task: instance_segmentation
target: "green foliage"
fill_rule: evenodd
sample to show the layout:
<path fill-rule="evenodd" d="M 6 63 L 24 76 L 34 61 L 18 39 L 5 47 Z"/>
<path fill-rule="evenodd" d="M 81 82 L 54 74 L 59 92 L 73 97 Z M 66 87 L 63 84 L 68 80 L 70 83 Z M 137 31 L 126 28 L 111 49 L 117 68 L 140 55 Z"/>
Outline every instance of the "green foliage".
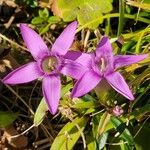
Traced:
<path fill-rule="evenodd" d="M 86 101 L 82 99 L 78 100 L 76 104 L 72 106 L 75 108 L 95 108 L 96 107 L 96 103 L 93 102 L 95 101 L 90 100 L 92 101 Z"/>
<path fill-rule="evenodd" d="M 18 116 L 18 113 L 13 113 L 5 111 L 0 111 L 0 128 L 4 128 L 10 125 L 15 121 Z"/>
<path fill-rule="evenodd" d="M 39 17 L 44 18 L 48 18 L 49 17 L 49 13 L 48 9 L 44 8 L 43 10 L 39 10 Z"/>
<path fill-rule="evenodd" d="M 18 110 L 20 113 L 19 122 L 21 119 L 22 125 L 31 124 L 38 127 L 44 119 L 44 123 L 38 128 L 38 132 L 34 133 L 32 128 L 32 133 L 39 141 L 43 138 L 49 139 L 51 150 L 64 150 L 81 149 L 80 146 L 85 145 L 87 150 L 131 150 L 135 149 L 140 150 L 146 150 L 150 149 L 150 126 L 149 122 L 150 106 L 150 86 L 149 82 L 150 76 L 150 54 L 149 57 L 143 61 L 137 64 L 122 68 L 122 70 L 118 69 L 125 78 L 130 88 L 133 92 L 135 97 L 134 101 L 128 101 L 110 88 L 109 92 L 104 85 L 99 90 L 99 96 L 95 89 L 82 97 L 73 99 L 70 97 L 70 93 L 76 81 L 66 77 L 67 78 L 62 77 L 62 84 L 61 95 L 58 112 L 55 116 L 49 115 L 48 107 L 43 97 L 40 103 L 34 100 L 38 98 L 36 94 L 42 86 L 37 84 L 33 93 L 33 101 L 28 97 L 30 96 L 25 94 L 24 89 L 29 90 L 33 89 L 34 82 L 24 87 L 23 86 L 17 86 L 9 91 L 4 86 L 1 90 L 3 98 L 7 100 L 1 102 L 0 107 L 4 110 Z M 62 21 L 59 17 L 51 15 L 54 8 L 53 4 L 49 5 L 44 5 L 40 3 L 51 2 L 46 0 L 24 0 L 19 2 L 15 1 L 19 5 L 21 5 L 19 14 L 15 12 L 15 19 L 8 29 L 4 27 L 2 34 L 0 34 L 0 50 L 3 49 L 3 44 L 11 48 L 11 53 L 18 48 L 22 48 L 22 41 L 18 45 L 12 33 L 18 36 L 19 33 L 15 26 L 18 22 L 18 16 L 23 13 L 27 16 L 25 20 L 20 20 L 23 22 L 30 23 L 30 19 L 33 18 L 31 22 L 34 27 L 38 30 L 40 34 L 45 34 L 43 38 L 47 39 L 52 38 L 52 40 L 56 38 L 55 35 L 60 33 L 60 29 L 59 25 L 65 25 L 72 21 L 77 20 L 79 24 L 75 40 L 72 47 L 83 52 L 87 52 L 94 51 L 102 35 L 109 35 L 112 45 L 114 54 L 119 55 L 128 54 L 126 55 L 145 53 L 149 54 L 150 40 L 150 0 L 122 0 L 118 1 L 106 0 L 56 0 L 58 7 L 62 14 Z M 0 111 L 0 128 L 4 128 L 12 124 L 14 120 L 18 117 L 18 114 Z M 118 105 L 125 111 L 122 115 L 117 117 L 113 115 L 113 108 Z M 1 23 L 7 25 L 9 17 L 5 20 L 2 16 Z M 9 93 L 11 91 L 17 97 L 17 101 L 11 100 L 13 96 Z M 29 61 L 30 57 L 26 60 L 18 55 L 22 63 Z M 92 29 L 89 38 L 86 28 Z M 25 105 L 21 106 L 17 104 L 20 99 Z M 35 111 L 34 117 L 32 121 L 32 110 Z M 42 146 L 38 145 L 39 149 L 47 144 L 42 144 Z M 1 52 L 2 60 L 3 62 L 3 52 Z M 26 109 L 31 108 L 31 113 Z M 25 53 L 21 51 L 22 57 Z M 34 14 L 38 11 L 38 16 Z M 50 29 L 53 34 L 49 34 Z M 8 38 L 11 35 L 12 40 Z M 29 142 L 30 149 L 32 147 Z M 39 103 L 38 107 L 35 106 Z"/>
<path fill-rule="evenodd" d="M 36 25 L 40 26 L 39 29 L 39 31 L 41 35 L 47 32 L 52 24 L 56 24 L 56 23 L 60 22 L 60 18 L 56 16 L 50 16 L 49 12 L 47 8 L 42 9 L 44 10 L 39 10 L 39 16 L 33 18 L 31 23 L 34 25 Z"/>
<path fill-rule="evenodd" d="M 79 22 L 80 25 L 83 25 L 87 23 L 91 22 L 97 18 L 102 16 L 102 15 L 111 11 L 112 9 L 112 7 L 111 0 L 102 1 L 98 0 L 92 1 L 94 0 L 85 0 L 87 1 L 81 0 L 82 1 L 76 0 L 70 0 L 72 1 L 64 0 L 58 0 L 58 5 L 62 12 L 62 17 L 64 21 L 72 21 L 77 18 Z M 103 19 L 102 19 L 93 23 L 88 26 L 89 28 L 94 29 L 100 24 L 103 22 Z"/>
<path fill-rule="evenodd" d="M 70 83 L 66 84 L 66 85 L 62 87 L 61 93 L 61 97 L 63 97 L 72 87 L 72 83 Z"/>
<path fill-rule="evenodd" d="M 120 134 L 120 138 L 121 137 L 126 141 L 129 143 L 127 144 L 134 145 L 134 141 L 133 137 L 130 132 L 121 120 L 115 117 L 111 117 L 111 121 L 113 125 Z"/>
<path fill-rule="evenodd" d="M 135 129 L 136 132 L 135 133 L 137 134 L 135 138 L 135 146 L 137 150 L 146 150 L 150 149 L 150 141 L 149 143 L 150 136 L 150 123 L 145 123 L 147 124 L 143 124 L 142 126 L 136 126 Z"/>
<path fill-rule="evenodd" d="M 104 132 L 106 133 L 102 133 L 102 136 L 101 134 L 97 140 L 97 150 L 99 150 L 103 149 L 106 143 L 108 136 L 108 132 Z"/>
<path fill-rule="evenodd" d="M 96 141 L 94 137 L 93 138 L 93 133 L 91 131 L 87 133 L 89 134 L 86 135 L 86 139 L 87 145 L 88 150 L 95 150 L 96 148 Z"/>
<path fill-rule="evenodd" d="M 86 126 L 88 119 L 89 118 L 83 117 L 81 118 L 77 118 L 73 120 L 71 121 L 73 122 L 68 122 L 61 130 L 55 139 L 50 149 L 51 150 L 61 149 L 64 150 L 72 150 L 73 147 L 81 135 L 82 133 L 83 135 L 83 131 Z"/>
<path fill-rule="evenodd" d="M 131 113 L 130 118 L 134 118 L 138 120 L 139 119 L 143 117 L 148 113 L 150 112 L 150 104 L 148 104 L 140 108 L 136 109 Z"/>

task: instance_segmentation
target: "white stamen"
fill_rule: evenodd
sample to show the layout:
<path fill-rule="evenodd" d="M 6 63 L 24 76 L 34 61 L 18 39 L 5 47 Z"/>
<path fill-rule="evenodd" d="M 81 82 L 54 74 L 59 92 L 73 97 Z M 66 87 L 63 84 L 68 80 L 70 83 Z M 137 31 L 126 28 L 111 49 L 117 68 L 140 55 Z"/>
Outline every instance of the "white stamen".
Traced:
<path fill-rule="evenodd" d="M 101 67 L 100 65 L 101 69 L 100 67 L 101 71 L 105 71 L 103 70 L 107 67 L 106 66 L 104 58 L 101 58 Z"/>
<path fill-rule="evenodd" d="M 49 73 L 54 70 L 57 65 L 57 59 L 54 57 L 50 57 L 46 58 L 45 60 L 43 60 L 42 64 L 42 68 L 44 72 Z"/>

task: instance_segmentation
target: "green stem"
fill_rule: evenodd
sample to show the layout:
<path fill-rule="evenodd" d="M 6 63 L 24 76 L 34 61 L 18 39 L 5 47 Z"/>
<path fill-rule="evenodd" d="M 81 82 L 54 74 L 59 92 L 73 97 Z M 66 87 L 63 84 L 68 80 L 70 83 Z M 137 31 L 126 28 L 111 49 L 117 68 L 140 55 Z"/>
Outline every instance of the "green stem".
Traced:
<path fill-rule="evenodd" d="M 109 35 L 110 29 L 110 18 L 107 18 L 106 23 L 107 23 L 105 29 L 105 35 Z"/>
<path fill-rule="evenodd" d="M 119 0 L 119 22 L 117 36 L 119 37 L 121 35 L 124 25 L 124 9 L 125 5 L 124 0 Z"/>

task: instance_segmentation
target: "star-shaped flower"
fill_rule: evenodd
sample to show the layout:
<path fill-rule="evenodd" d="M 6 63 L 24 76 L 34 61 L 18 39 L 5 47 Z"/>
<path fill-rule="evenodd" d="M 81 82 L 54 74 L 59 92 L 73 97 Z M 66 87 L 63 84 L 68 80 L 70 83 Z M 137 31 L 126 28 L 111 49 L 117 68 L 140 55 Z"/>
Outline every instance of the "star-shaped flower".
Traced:
<path fill-rule="evenodd" d="M 105 83 L 101 81 L 103 80 L 108 82 L 117 92 L 121 94 L 125 97 L 130 100 L 134 100 L 134 97 L 126 82 L 120 73 L 116 70 L 121 67 L 136 63 L 146 58 L 147 56 L 146 54 L 140 55 L 117 55 L 113 56 L 111 43 L 110 42 L 107 36 L 103 36 L 102 40 L 101 41 L 98 45 L 95 52 L 90 54 L 86 54 L 82 53 L 82 55 L 78 56 L 76 55 L 78 54 L 74 54 L 74 60 L 81 63 L 83 65 L 87 68 L 86 72 L 83 75 L 76 83 L 72 91 L 72 97 L 78 97 L 82 96 L 87 93 L 93 89 L 98 85 L 99 86 L 104 86 L 100 84 Z"/>
<path fill-rule="evenodd" d="M 71 76 L 74 78 L 79 78 L 83 73 L 84 67 L 83 67 L 79 64 L 73 61 L 68 59 L 64 59 L 65 54 L 66 54 L 70 47 L 74 39 L 76 27 L 77 27 L 77 22 L 73 22 L 69 25 L 68 25 L 58 38 L 57 38 L 50 51 L 40 36 L 34 31 L 25 24 L 21 24 L 20 27 L 21 33 L 25 43 L 28 49 L 32 55 L 35 61 L 29 63 L 20 67 L 9 74 L 3 79 L 3 82 L 7 84 L 17 84 L 26 83 L 34 80 L 40 77 L 42 77 L 42 88 L 43 94 L 48 105 L 49 109 L 52 114 L 56 114 L 58 106 L 60 97 L 61 85 L 60 77 L 60 73 Z"/>

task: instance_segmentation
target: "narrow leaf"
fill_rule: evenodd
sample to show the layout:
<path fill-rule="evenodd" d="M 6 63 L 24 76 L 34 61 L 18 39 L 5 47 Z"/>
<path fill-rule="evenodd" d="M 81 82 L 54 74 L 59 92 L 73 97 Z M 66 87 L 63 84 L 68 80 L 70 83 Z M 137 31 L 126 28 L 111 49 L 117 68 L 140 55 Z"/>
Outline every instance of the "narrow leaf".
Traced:
<path fill-rule="evenodd" d="M 44 119 L 45 116 L 47 111 L 48 111 L 48 107 L 43 97 L 35 113 L 34 117 L 34 121 L 33 121 L 35 126 L 37 126 L 41 124 Z"/>
<path fill-rule="evenodd" d="M 72 121 L 74 122 L 70 122 L 65 125 L 61 130 L 55 139 L 50 149 L 51 150 L 72 150 L 73 148 L 73 147 L 79 138 L 85 127 L 87 123 L 88 119 L 84 117 L 80 118 L 77 118 Z M 77 124 L 80 129 L 80 131 L 77 127 Z"/>
<path fill-rule="evenodd" d="M 134 144 L 134 140 L 130 132 L 126 127 L 124 123 L 119 119 L 115 117 L 111 117 L 111 121 L 113 125 L 120 134 L 120 136 L 130 144 L 133 145 Z"/>
<path fill-rule="evenodd" d="M 104 132 L 106 133 L 101 134 L 99 138 L 97 140 L 97 149 L 99 150 L 103 149 L 106 143 L 108 136 L 108 132 Z"/>

